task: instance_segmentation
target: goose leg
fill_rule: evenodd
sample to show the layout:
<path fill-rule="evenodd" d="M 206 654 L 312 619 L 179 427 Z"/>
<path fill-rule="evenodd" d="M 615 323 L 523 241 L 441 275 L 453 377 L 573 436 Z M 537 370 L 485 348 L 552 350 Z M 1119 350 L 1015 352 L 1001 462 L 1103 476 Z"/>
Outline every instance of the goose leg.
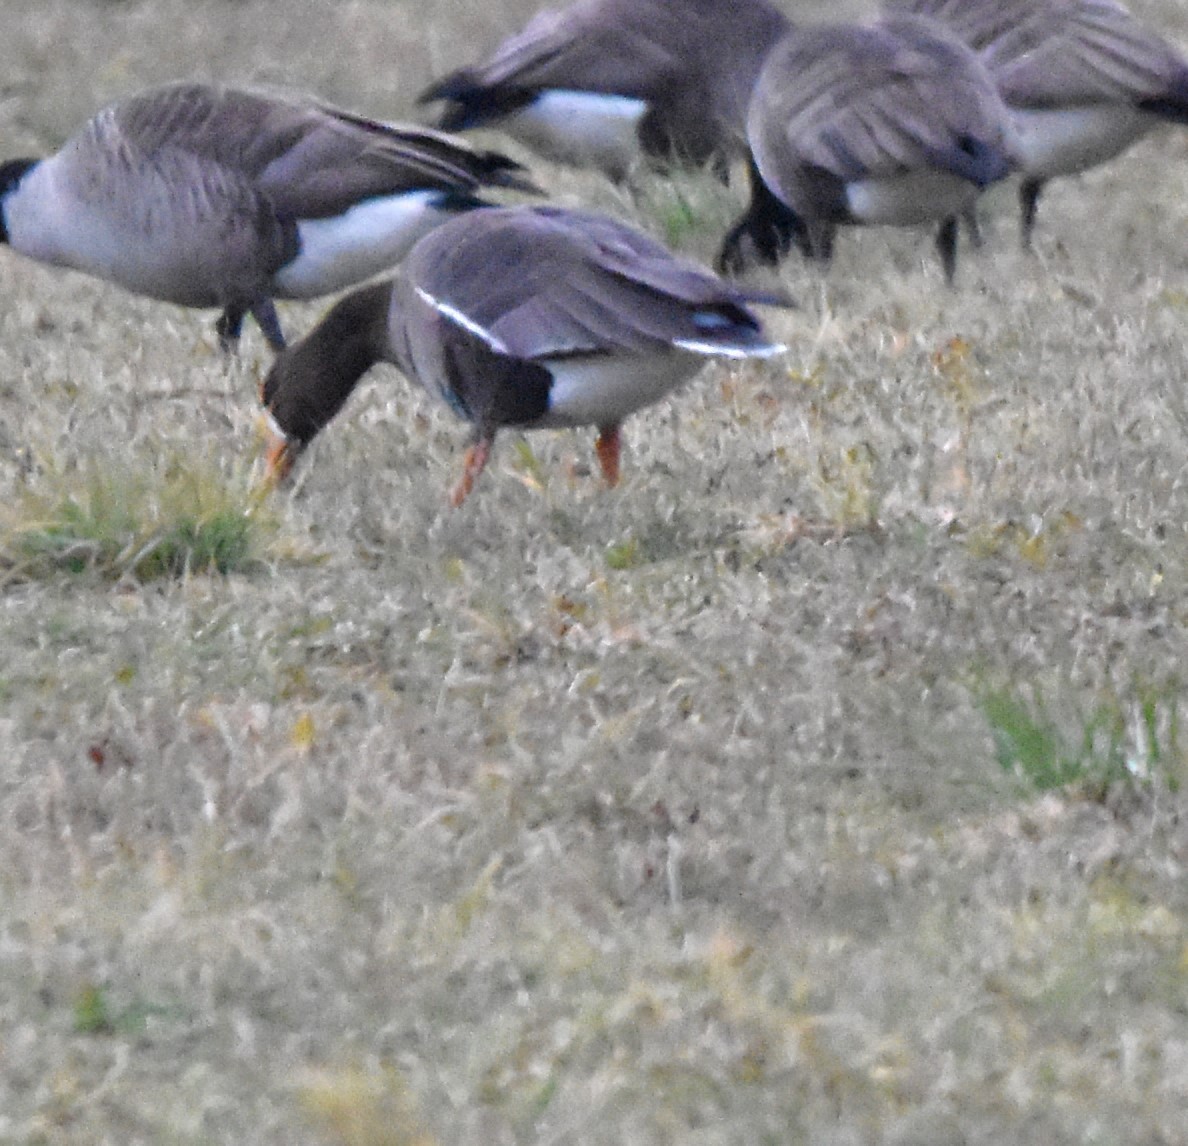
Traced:
<path fill-rule="evenodd" d="M 242 330 L 243 321 L 248 309 L 240 304 L 229 304 L 216 321 L 215 326 L 221 351 L 226 354 L 235 353 Z"/>
<path fill-rule="evenodd" d="M 962 216 L 971 245 L 977 250 L 981 250 L 985 244 L 977 212 L 976 204 L 971 204 L 964 211 Z"/>
<path fill-rule="evenodd" d="M 806 228 L 801 246 L 805 257 L 826 267 L 831 264 L 834 253 L 834 244 L 836 233 L 836 226 L 830 223 L 815 222 Z"/>
<path fill-rule="evenodd" d="M 613 489 L 620 481 L 621 432 L 618 423 L 599 427 L 595 445 L 595 451 L 607 485 Z"/>
<path fill-rule="evenodd" d="M 472 491 L 489 458 L 494 439 L 494 432 L 480 432 L 466 450 L 462 477 L 451 492 L 450 501 L 452 507 L 458 508 Z"/>
<path fill-rule="evenodd" d="M 745 214 L 738 220 L 725 237 L 715 261 L 715 266 L 719 273 L 735 275 L 745 270 L 750 260 L 743 249 L 744 237 L 749 238 L 754 255 L 765 265 L 776 266 L 795 243 L 807 258 L 811 247 L 807 229 L 803 220 L 768 189 L 752 158 L 748 164 L 751 193 L 751 201 Z"/>
<path fill-rule="evenodd" d="M 276 354 L 285 349 L 286 344 L 272 300 L 266 298 L 246 305 L 237 303 L 227 305 L 215 324 L 221 350 L 228 354 L 236 351 L 246 315 L 250 313 L 257 323 L 270 347 Z"/>
<path fill-rule="evenodd" d="M 267 297 L 251 304 L 248 309 L 257 323 L 270 347 L 274 352 L 278 353 L 286 348 L 286 343 L 273 302 Z"/>
<path fill-rule="evenodd" d="M 938 231 L 936 239 L 936 246 L 941 258 L 946 284 L 952 286 L 955 278 L 958 234 L 958 221 L 956 217 L 950 217 L 942 222 Z"/>
<path fill-rule="evenodd" d="M 1032 237 L 1040 195 L 1043 187 L 1043 180 L 1029 178 L 1022 181 L 1019 190 L 1019 198 L 1021 210 L 1021 223 L 1022 245 L 1025 250 L 1032 250 Z"/>

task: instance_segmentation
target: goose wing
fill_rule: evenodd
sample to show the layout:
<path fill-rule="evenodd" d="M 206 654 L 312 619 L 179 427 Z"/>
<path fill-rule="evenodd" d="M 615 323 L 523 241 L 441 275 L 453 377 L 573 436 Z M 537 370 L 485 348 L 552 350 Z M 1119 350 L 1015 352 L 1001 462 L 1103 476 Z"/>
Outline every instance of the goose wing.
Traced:
<path fill-rule="evenodd" d="M 418 190 L 467 193 L 488 185 L 531 188 L 518 164 L 497 153 L 479 150 L 430 129 L 390 125 L 327 106 L 247 90 L 181 83 L 136 95 L 113 108 L 112 126 L 124 144 L 148 156 L 176 150 L 246 178 L 286 216 L 305 218 L 332 216 L 369 197 Z"/>
<path fill-rule="evenodd" d="M 1023 108 L 1057 107 L 1071 103 L 1159 100 L 1174 92 L 1188 105 L 1188 64 L 1167 42 L 1137 21 L 1126 9 L 1110 0 L 1048 0 L 1028 6 L 1003 34 L 990 43 L 982 55 L 1008 105 Z"/>
<path fill-rule="evenodd" d="M 405 271 L 421 300 L 500 354 L 535 362 L 564 356 L 653 352 L 665 346 L 682 346 L 706 353 L 751 354 L 772 351 L 748 302 L 788 303 L 779 295 L 740 290 L 693 263 L 674 257 L 661 244 L 612 220 L 583 212 L 545 207 L 480 211 L 425 238 L 412 253 Z"/>
<path fill-rule="evenodd" d="M 1030 17 L 1041 4 L 1034 0 L 885 0 L 884 9 L 888 14 L 912 14 L 932 19 L 951 31 L 964 43 L 976 52 L 982 51 Z"/>
<path fill-rule="evenodd" d="M 422 103 L 438 100 L 472 100 L 476 92 L 505 93 L 508 99 L 550 88 L 562 88 L 647 99 L 657 94 L 679 70 L 679 57 L 673 45 L 679 43 L 666 5 L 630 0 L 582 0 L 566 9 L 541 11 L 518 33 L 505 40 L 485 62 L 459 69 L 430 86 L 417 100 Z M 442 126 L 455 127 L 448 112 Z"/>

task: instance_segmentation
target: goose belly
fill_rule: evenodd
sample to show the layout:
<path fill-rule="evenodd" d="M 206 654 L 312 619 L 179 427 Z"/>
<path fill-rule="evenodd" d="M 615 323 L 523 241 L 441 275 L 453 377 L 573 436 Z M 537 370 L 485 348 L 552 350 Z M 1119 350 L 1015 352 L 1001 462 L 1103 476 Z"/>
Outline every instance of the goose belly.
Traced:
<path fill-rule="evenodd" d="M 1031 176 L 1044 179 L 1078 172 L 1112 159 L 1134 143 L 1158 122 L 1155 116 L 1129 105 L 1097 105 L 1051 110 L 1012 110 L 1018 142 L 1017 152 L 1024 170 Z"/>
<path fill-rule="evenodd" d="M 845 187 L 845 200 L 848 211 L 856 222 L 871 224 L 913 225 L 948 218 L 958 214 L 975 201 L 979 191 L 974 184 L 949 172 L 936 170 L 923 170 L 887 177 L 850 181 Z"/>
<path fill-rule="evenodd" d="M 277 298 L 310 298 L 349 287 L 383 272 L 400 262 L 417 240 L 455 214 L 439 191 L 418 191 L 367 200 L 332 218 L 298 221 L 299 254 L 272 276 L 272 291 Z"/>
<path fill-rule="evenodd" d="M 533 102 L 500 121 L 500 128 L 546 157 L 573 166 L 598 168 L 618 177 L 624 176 L 643 156 L 637 129 L 648 107 L 646 100 L 631 97 L 565 90 L 551 90 L 543 93 Z"/>
<path fill-rule="evenodd" d="M 552 377 L 548 413 L 532 424 L 544 427 L 615 424 L 636 410 L 657 402 L 690 379 L 705 362 L 704 356 L 684 350 L 666 350 L 652 355 L 604 356 L 555 360 L 545 363 Z"/>

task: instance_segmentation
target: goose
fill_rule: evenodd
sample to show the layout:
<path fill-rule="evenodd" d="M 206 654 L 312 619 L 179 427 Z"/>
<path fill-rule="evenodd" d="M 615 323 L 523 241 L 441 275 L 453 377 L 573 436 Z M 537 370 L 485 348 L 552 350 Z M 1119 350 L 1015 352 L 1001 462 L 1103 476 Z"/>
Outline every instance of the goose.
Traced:
<path fill-rule="evenodd" d="M 484 468 L 499 428 L 597 426 L 596 453 L 607 484 L 614 487 L 620 474 L 620 423 L 631 413 L 660 399 L 689 380 L 709 357 L 739 359 L 775 355 L 785 348 L 767 338 L 748 304 L 792 305 L 782 294 L 736 288 L 695 263 L 679 258 L 638 230 L 599 214 L 552 206 L 493 207 L 452 219 L 417 242 L 392 281 L 364 287 L 340 300 L 305 339 L 276 357 L 261 389 L 261 399 L 273 429 L 265 463 L 269 482 L 282 481 L 307 443 L 335 416 L 367 370 L 380 360 L 393 363 L 474 426 L 461 477 L 450 498 L 454 507 L 464 502 Z"/>
<path fill-rule="evenodd" d="M 311 298 L 347 287 L 391 268 L 423 233 L 459 212 L 481 204 L 475 191 L 486 186 L 531 189 L 518 164 L 497 153 L 481 151 L 429 129 L 385 124 L 320 104 L 230 87 L 183 83 L 148 89 L 102 110 L 56 153 L 44 159 L 12 159 L 0 165 L 0 241 L 33 260 L 76 269 L 113 282 L 134 293 L 186 306 L 223 308 L 216 328 L 225 350 L 236 344 L 245 315 L 251 313 L 274 350 L 285 345 L 272 300 Z"/>
<path fill-rule="evenodd" d="M 981 55 L 1013 117 L 1019 143 L 1021 230 L 1024 248 L 1030 248 L 1040 195 L 1049 179 L 1080 172 L 1114 158 L 1162 123 L 1188 124 L 1188 59 L 1114 0 L 891 0 L 896 10 L 907 9 L 947 25 Z"/>
<path fill-rule="evenodd" d="M 952 283 L 956 264 L 957 217 L 987 185 L 1008 175 L 1013 165 L 1009 115 L 989 76 L 972 51 L 939 25 L 913 16 L 889 16 L 873 24 L 825 24 L 793 30 L 770 54 L 757 80 L 748 115 L 751 188 L 750 207 L 727 235 L 718 257 L 718 269 L 739 272 L 753 256 L 774 265 L 794 241 L 807 256 L 829 260 L 835 231 L 840 224 L 911 224 L 940 221 L 937 243 L 947 281 Z"/>
<path fill-rule="evenodd" d="M 600 169 L 619 182 L 642 160 L 714 165 L 722 174 L 731 160 L 745 153 L 745 116 L 751 89 L 765 55 L 789 27 L 786 16 L 768 0 L 579 0 L 565 9 L 540 11 L 520 32 L 502 43 L 486 61 L 450 73 L 420 94 L 419 103 L 447 101 L 439 126 L 447 130 L 495 126 L 552 160 L 574 166 Z"/>

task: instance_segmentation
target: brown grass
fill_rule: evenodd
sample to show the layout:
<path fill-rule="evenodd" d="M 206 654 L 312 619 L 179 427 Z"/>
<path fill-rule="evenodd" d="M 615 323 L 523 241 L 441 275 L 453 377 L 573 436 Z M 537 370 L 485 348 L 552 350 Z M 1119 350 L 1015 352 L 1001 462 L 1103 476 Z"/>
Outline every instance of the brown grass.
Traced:
<path fill-rule="evenodd" d="M 623 488 L 599 489 L 586 434 L 505 435 L 482 485 L 461 512 L 446 508 L 466 431 L 391 370 L 376 371 L 272 507 L 280 527 L 254 570 L 113 582 L 50 570 L 0 588 L 0 1141 L 57 1143 L 1182 1143 L 1188 1140 L 1188 855 L 1181 683 L 1188 658 L 1188 405 L 1184 383 L 1188 137 L 1169 133 L 1090 177 L 1053 186 L 1042 207 L 1036 258 L 1019 254 L 1009 193 L 991 200 L 988 250 L 964 258 L 955 292 L 943 289 L 928 235 L 846 233 L 828 276 L 791 261 L 782 276 L 803 310 L 771 321 L 792 348 L 785 359 L 738 369 L 712 365 L 686 393 L 629 423 Z M 99 468 L 150 485 L 179 457 L 233 485 L 258 447 L 253 394 L 266 355 L 254 330 L 231 366 L 215 354 L 211 320 L 0 255 L 0 500 L 11 509 Z M 288 82 L 372 111 L 403 115 L 421 83 L 521 21 L 532 5 L 228 2 L 80 3 L 3 4 L 6 154 L 54 146 L 101 101 L 150 81 L 194 74 Z M 588 176 L 539 168 L 559 197 L 617 211 L 708 256 L 741 195 L 698 177 L 625 195 Z M 1188 46 L 1188 17 L 1169 0 L 1140 6 Z M 1072 760 L 1068 782 L 1039 793 L 1031 759 Z M 284 310 L 294 332 L 313 323 L 316 306 Z"/>

